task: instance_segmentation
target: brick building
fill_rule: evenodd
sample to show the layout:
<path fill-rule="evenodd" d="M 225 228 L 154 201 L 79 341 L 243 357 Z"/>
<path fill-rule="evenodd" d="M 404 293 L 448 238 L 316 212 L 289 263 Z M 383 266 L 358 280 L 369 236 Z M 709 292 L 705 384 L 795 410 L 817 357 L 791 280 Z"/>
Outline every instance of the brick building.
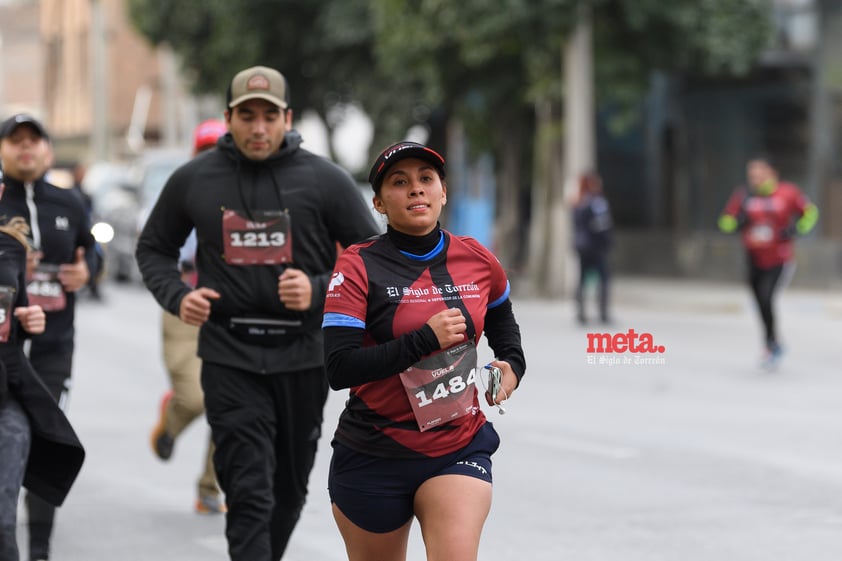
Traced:
<path fill-rule="evenodd" d="M 52 133 L 59 161 L 90 161 L 129 158 L 147 145 L 182 145 L 193 122 L 194 103 L 177 79 L 177 65 L 167 49 L 153 48 L 130 25 L 125 0 L 6 0 L 0 3 L 0 35 L 2 42 L 0 53 L 0 113 L 3 117 L 18 111 L 29 111 L 41 118 Z"/>

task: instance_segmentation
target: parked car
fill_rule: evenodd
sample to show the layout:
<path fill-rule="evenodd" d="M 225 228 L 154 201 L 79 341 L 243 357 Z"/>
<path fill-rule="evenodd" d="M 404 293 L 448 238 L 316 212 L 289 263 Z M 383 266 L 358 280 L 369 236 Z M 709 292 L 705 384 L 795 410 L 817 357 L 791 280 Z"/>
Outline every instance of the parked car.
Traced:
<path fill-rule="evenodd" d="M 167 180 L 174 170 L 189 159 L 188 151 L 156 149 L 148 151 L 129 167 L 126 174 L 113 186 L 105 191 L 97 200 L 97 195 L 92 193 L 96 226 L 104 230 L 110 228 L 113 233 L 109 242 L 104 243 L 106 275 L 119 282 L 128 282 L 140 278 L 134 255 L 137 238 L 145 220 Z"/>
<path fill-rule="evenodd" d="M 93 213 L 92 220 L 97 219 L 97 214 L 105 210 L 109 204 L 113 204 L 111 200 L 116 192 L 121 191 L 123 186 L 130 181 L 129 164 L 124 162 L 97 162 L 89 166 L 82 181 L 82 190 L 90 198 Z"/>

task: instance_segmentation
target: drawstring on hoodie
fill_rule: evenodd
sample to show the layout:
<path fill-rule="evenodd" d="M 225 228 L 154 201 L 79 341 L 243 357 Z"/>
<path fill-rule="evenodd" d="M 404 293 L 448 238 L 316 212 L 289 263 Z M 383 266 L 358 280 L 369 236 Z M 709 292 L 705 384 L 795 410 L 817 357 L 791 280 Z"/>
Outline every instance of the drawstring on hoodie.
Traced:
<path fill-rule="evenodd" d="M 242 184 L 241 168 L 242 158 L 236 158 L 236 166 L 237 188 L 239 197 L 244 210 L 248 217 L 253 222 L 255 222 L 253 215 L 246 201 Z M 274 173 L 271 168 L 267 167 L 268 172 L 274 187 L 274 191 L 278 201 L 279 207 L 282 212 L 286 212 L 287 209 L 284 207 L 281 190 Z M 262 162 L 255 164 L 258 173 L 263 163 Z M 257 180 L 253 183 L 257 184 Z"/>

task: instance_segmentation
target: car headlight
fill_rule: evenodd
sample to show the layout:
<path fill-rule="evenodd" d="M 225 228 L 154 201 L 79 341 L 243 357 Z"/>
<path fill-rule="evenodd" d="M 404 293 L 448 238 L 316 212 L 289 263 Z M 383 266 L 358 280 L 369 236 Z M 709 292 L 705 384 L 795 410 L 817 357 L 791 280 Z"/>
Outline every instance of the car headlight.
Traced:
<path fill-rule="evenodd" d="M 101 244 L 106 244 L 113 240 L 114 236 L 114 228 L 109 224 L 105 222 L 97 222 L 91 227 L 91 232 L 97 242 Z"/>

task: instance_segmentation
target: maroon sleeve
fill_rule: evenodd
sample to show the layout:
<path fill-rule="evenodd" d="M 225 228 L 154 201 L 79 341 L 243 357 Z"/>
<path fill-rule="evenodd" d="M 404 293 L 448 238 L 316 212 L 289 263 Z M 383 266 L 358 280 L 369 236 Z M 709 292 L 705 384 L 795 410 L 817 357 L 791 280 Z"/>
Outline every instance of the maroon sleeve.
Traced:
<path fill-rule="evenodd" d="M 745 198 L 745 188 L 739 188 L 733 192 L 725 206 L 722 213 L 729 216 L 738 217 Z"/>
<path fill-rule="evenodd" d="M 792 211 L 800 217 L 805 213 L 807 208 L 812 202 L 804 195 L 802 191 L 792 184 L 787 184 L 789 195 L 790 204 L 792 208 Z"/>

